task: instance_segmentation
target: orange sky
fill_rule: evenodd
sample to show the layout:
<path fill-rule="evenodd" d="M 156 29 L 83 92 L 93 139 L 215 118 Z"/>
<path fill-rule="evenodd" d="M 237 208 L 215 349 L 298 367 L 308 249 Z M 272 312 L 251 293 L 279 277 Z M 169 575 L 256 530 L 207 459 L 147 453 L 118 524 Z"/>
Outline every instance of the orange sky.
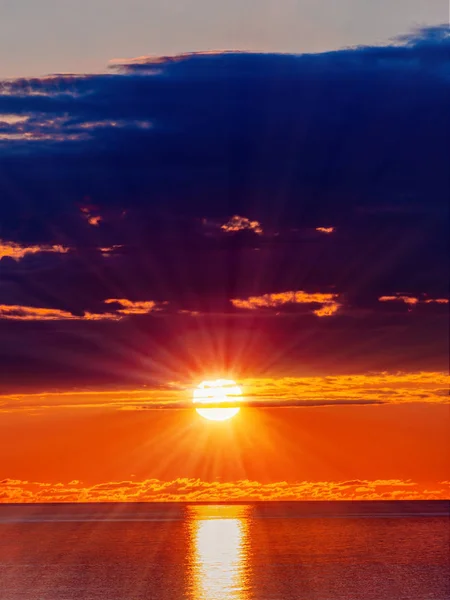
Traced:
<path fill-rule="evenodd" d="M 117 500 L 194 500 L 326 498 L 448 498 L 450 450 L 448 435 L 450 415 L 444 394 L 446 375 L 437 373 L 412 373 L 408 374 L 322 378 L 246 380 L 245 389 L 257 394 L 275 394 L 279 398 L 306 395 L 311 399 L 332 383 L 334 401 L 365 395 L 386 403 L 378 405 L 255 409 L 245 408 L 230 422 L 213 423 L 200 418 L 193 410 L 145 410 L 156 398 L 183 397 L 190 393 L 189 389 L 169 392 L 141 390 L 92 393 L 47 394 L 2 397 L 0 427 L 0 501 Z"/>

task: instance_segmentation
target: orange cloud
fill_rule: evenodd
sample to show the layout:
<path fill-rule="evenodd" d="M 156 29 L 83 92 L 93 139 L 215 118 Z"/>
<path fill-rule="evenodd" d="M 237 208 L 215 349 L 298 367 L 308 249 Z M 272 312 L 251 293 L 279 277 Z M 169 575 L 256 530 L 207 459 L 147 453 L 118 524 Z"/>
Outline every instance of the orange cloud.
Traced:
<path fill-rule="evenodd" d="M 95 321 L 104 320 L 119 320 L 125 316 L 143 314 L 147 314 L 153 311 L 160 311 L 167 302 L 141 301 L 135 302 L 125 299 L 106 299 L 104 304 L 109 304 L 118 303 L 121 307 L 113 312 L 99 313 L 94 313 L 87 311 L 82 315 L 74 315 L 70 312 L 58 309 L 37 307 L 18 305 L 0 305 L 0 319 L 36 321 L 73 320 Z"/>
<path fill-rule="evenodd" d="M 391 302 L 395 301 L 400 302 L 413 306 L 419 304 L 430 304 L 434 303 L 439 304 L 448 304 L 449 300 L 445 298 L 426 298 L 424 299 L 417 297 L 399 293 L 392 296 L 382 296 L 377 299 L 381 302 Z"/>
<path fill-rule="evenodd" d="M 317 400 L 325 398 L 330 400 L 349 399 L 347 400 L 366 399 L 376 400 L 392 404 L 416 402 L 448 403 L 449 377 L 448 373 L 442 372 L 378 372 L 379 373 L 341 375 L 320 377 L 296 377 L 244 379 L 239 382 L 247 396 L 276 398 L 280 401 L 291 398 Z"/>
<path fill-rule="evenodd" d="M 326 304 L 321 308 L 314 311 L 314 315 L 315 314 L 320 317 L 329 316 L 331 316 L 336 313 L 339 309 L 341 305 L 337 303 L 333 303 L 335 304 Z"/>
<path fill-rule="evenodd" d="M 90 225 L 94 226 L 98 226 L 101 221 L 102 221 L 102 217 L 98 215 L 96 216 L 89 216 L 87 220 Z"/>
<path fill-rule="evenodd" d="M 53 392 L 47 393 L 14 394 L 0 395 L 0 412 L 33 411 L 38 410 L 68 408 L 108 408 L 112 410 L 123 410 L 129 408 L 145 407 L 177 401 L 181 401 L 186 398 L 187 392 L 180 389 L 174 384 L 173 388 L 163 389 L 141 389 L 133 390 L 127 389 L 111 390 Z M 189 399 L 193 396 L 190 392 Z"/>
<path fill-rule="evenodd" d="M 68 320 L 78 319 L 81 317 L 77 317 L 66 311 L 55 309 L 42 308 L 16 305 L 0 305 L 0 318 L 6 319 L 19 320 Z"/>
<path fill-rule="evenodd" d="M 317 226 L 316 231 L 327 234 L 333 233 L 335 230 L 335 228 L 333 227 L 318 227 Z"/>
<path fill-rule="evenodd" d="M 59 245 L 37 245 L 25 246 L 12 242 L 0 241 L 0 260 L 4 257 L 10 257 L 17 261 L 21 260 L 25 256 L 29 254 L 36 254 L 42 252 L 60 253 L 64 254 L 68 252 L 69 248 Z"/>
<path fill-rule="evenodd" d="M 4 257 L 10 257 L 17 261 L 30 254 L 47 253 L 53 253 L 66 254 L 72 249 L 59 244 L 49 245 L 36 245 L 24 246 L 17 243 L 4 241 L 0 240 L 0 260 Z M 109 247 L 100 247 L 99 250 L 103 256 L 109 256 L 117 250 L 123 247 L 121 244 L 116 244 Z M 101 221 L 101 217 L 89 217 L 88 222 L 92 225 L 98 225 Z"/>
<path fill-rule="evenodd" d="M 354 375 L 266 378 L 244 378 L 237 381 L 242 389 L 245 400 L 261 403 L 266 400 L 272 408 L 277 401 L 282 405 L 303 401 L 312 403 L 327 400 L 331 406 L 340 402 L 377 401 L 386 404 L 426 403 L 441 404 L 448 404 L 449 377 L 446 372 L 423 372 L 395 373 L 382 372 L 366 374 Z M 133 410 L 181 406 L 191 402 L 194 382 L 179 382 L 173 381 L 162 389 L 152 388 L 62 392 L 0 395 L 0 412 L 15 412 L 62 408 L 107 408 L 111 410 Z"/>
<path fill-rule="evenodd" d="M 102 220 L 102 216 L 93 213 L 96 212 L 96 207 L 91 205 L 86 205 L 88 206 L 82 206 L 80 209 L 89 224 L 93 226 L 98 226 Z"/>
<path fill-rule="evenodd" d="M 100 247 L 99 249 L 102 255 L 102 256 L 107 257 L 111 256 L 115 251 L 120 249 L 124 247 L 120 244 L 114 244 L 114 245 L 107 247 Z"/>
<path fill-rule="evenodd" d="M 393 296 L 383 296 L 379 298 L 379 301 L 383 302 L 394 301 L 400 301 L 405 303 L 406 304 L 414 305 L 418 303 L 419 299 L 415 297 L 397 294 Z"/>
<path fill-rule="evenodd" d="M 419 484 L 410 480 L 393 479 L 383 480 L 319 481 L 302 481 L 290 483 L 283 481 L 263 483 L 246 479 L 232 482 L 220 481 L 206 481 L 190 478 L 180 478 L 170 481 L 164 481 L 157 479 L 149 479 L 141 481 L 130 481 L 106 482 L 88 486 L 76 480 L 66 484 L 62 483 L 32 482 L 9 479 L 0 481 L 0 503 L 101 502 L 208 502 L 306 500 L 401 500 L 447 499 L 450 488 L 448 482 L 435 482 L 432 487 Z"/>
<path fill-rule="evenodd" d="M 18 305 L 0 305 L 0 319 L 5 319 L 27 321 L 44 321 L 67 320 L 119 320 L 120 316 L 110 313 L 94 313 L 86 312 L 81 316 L 71 314 L 70 312 L 57 309 L 34 307 Z"/>
<path fill-rule="evenodd" d="M 313 311 L 319 317 L 331 316 L 337 312 L 341 306 L 337 301 L 338 295 L 330 293 L 309 293 L 302 291 L 288 291 L 279 293 L 267 294 L 259 296 L 252 296 L 245 299 L 232 299 L 231 302 L 234 307 L 240 309 L 252 310 L 270 308 L 276 308 L 284 305 L 293 304 L 321 304 L 322 307 Z"/>
<path fill-rule="evenodd" d="M 263 235 L 263 230 L 260 223 L 257 221 L 250 221 L 248 218 L 237 215 L 234 215 L 229 221 L 221 226 L 221 230 L 228 232 L 234 232 L 246 230 L 251 230 L 259 235 Z"/>
<path fill-rule="evenodd" d="M 118 314 L 126 315 L 147 314 L 151 312 L 156 311 L 162 310 L 162 307 L 168 303 L 166 302 L 144 301 L 131 301 L 127 299 L 108 299 L 104 301 L 106 305 L 107 304 L 117 303 L 123 307 L 117 310 Z"/>

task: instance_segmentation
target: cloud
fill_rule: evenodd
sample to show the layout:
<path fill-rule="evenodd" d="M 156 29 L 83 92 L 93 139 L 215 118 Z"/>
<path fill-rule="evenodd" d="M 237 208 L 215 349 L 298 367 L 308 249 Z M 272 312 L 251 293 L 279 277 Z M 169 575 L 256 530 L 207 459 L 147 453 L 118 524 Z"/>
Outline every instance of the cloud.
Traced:
<path fill-rule="evenodd" d="M 341 305 L 337 302 L 338 294 L 328 293 L 309 293 L 301 291 L 288 291 L 279 293 L 265 294 L 261 296 L 254 296 L 244 299 L 231 299 L 231 303 L 235 308 L 247 310 L 268 309 L 277 309 L 281 307 L 299 304 L 315 305 L 319 304 L 321 308 L 317 308 L 313 311 L 318 317 L 334 315 L 339 309 Z"/>
<path fill-rule="evenodd" d="M 418 304 L 429 304 L 448 305 L 449 303 L 448 298 L 427 298 L 425 293 L 422 297 L 416 297 L 408 295 L 398 293 L 392 296 L 381 296 L 379 299 L 380 302 L 401 302 L 412 307 Z"/>
<path fill-rule="evenodd" d="M 258 221 L 250 221 L 248 218 L 239 216 L 240 215 L 235 215 L 222 225 L 221 224 L 221 229 L 226 232 L 234 232 L 246 230 L 254 231 L 257 234 L 261 235 L 263 232 L 261 225 Z"/>
<path fill-rule="evenodd" d="M 448 404 L 448 374 L 444 372 L 422 372 L 396 373 L 382 372 L 367 374 L 354 374 L 318 377 L 250 377 L 239 379 L 239 384 L 243 391 L 243 395 L 239 402 L 242 406 L 258 408 L 300 408 L 328 406 L 369 406 L 383 404 L 427 403 Z M 167 374 L 161 374 L 161 380 L 139 388 L 100 389 L 79 391 L 62 389 L 54 392 L 0 394 L 0 412 L 31 411 L 64 408 L 103 408 L 113 410 L 169 410 L 192 409 L 192 391 L 197 383 L 182 381 L 167 382 Z"/>
<path fill-rule="evenodd" d="M 348 400 L 362 398 L 391 403 L 420 402 L 447 403 L 449 378 L 447 372 L 386 372 L 363 374 L 354 374 L 319 377 L 295 377 L 250 379 L 245 380 L 245 388 L 248 394 L 254 396 L 275 397 L 280 401 L 294 397 L 307 397 L 312 401 L 326 398 L 330 401 Z"/>
<path fill-rule="evenodd" d="M 448 111 L 443 99 L 449 84 L 445 72 L 448 37 L 443 26 L 439 37 L 433 28 L 425 44 L 422 31 L 415 43 L 413 36 L 402 46 L 357 48 L 315 55 L 270 55 L 239 53 L 188 54 L 180 57 L 158 57 L 155 71 L 155 57 L 122 64 L 118 73 L 3 82 L 0 98 L 0 114 L 8 115 L 8 133 L 20 135 L 25 122 L 27 135 L 86 136 L 77 141 L 62 138 L 56 145 L 68 149 L 62 155 L 44 138 L 41 144 L 10 140 L 2 150 L 14 171 L 33 156 L 45 169 L 30 171 L 19 186 L 33 196 L 30 178 L 36 178 L 43 186 L 49 167 L 59 173 L 58 181 L 71 191 L 65 202 L 83 188 L 99 206 L 112 201 L 140 207 L 145 189 L 157 204 L 164 199 L 172 207 L 189 204 L 189 211 L 199 217 L 208 197 L 215 197 L 211 211 L 219 217 L 229 213 L 230 204 L 238 210 L 230 213 L 263 222 L 241 208 L 256 208 L 251 198 L 258 197 L 259 211 L 273 216 L 262 208 L 277 193 L 283 205 L 283 222 L 316 221 L 318 217 L 335 215 L 342 222 L 355 202 L 379 208 L 381 192 L 391 204 L 426 209 L 423 195 L 431 185 L 437 196 L 432 202 L 442 204 L 445 188 L 441 123 Z M 432 112 L 426 126 L 416 127 L 421 108 Z M 376 175 L 384 160 L 391 161 L 391 171 Z M 48 151 L 57 156 L 53 166 L 44 159 Z M 378 137 L 379 126 L 389 133 L 389 140 Z M 327 218 L 315 223 L 316 228 L 334 220 Z M 140 185 L 120 185 L 121 178 Z M 94 158 L 97 169 L 88 168 Z"/>
<path fill-rule="evenodd" d="M 419 303 L 419 299 L 414 297 L 400 295 L 396 295 L 394 296 L 383 296 L 379 298 L 379 302 L 399 301 L 412 305 Z"/>
<path fill-rule="evenodd" d="M 111 305 L 116 304 L 122 307 L 117 309 L 117 313 L 124 315 L 131 315 L 148 314 L 154 311 L 158 311 L 163 309 L 165 302 L 159 303 L 152 301 L 133 301 L 126 299 L 106 299 L 105 304 Z"/>
<path fill-rule="evenodd" d="M 441 369 L 448 356 L 446 287 L 448 270 L 447 221 L 449 191 L 446 127 L 449 117 L 448 26 L 414 32 L 388 46 L 351 48 L 312 56 L 222 52 L 121 60 L 109 73 L 11 80 L 0 83 L 0 301 L 4 318 L 0 319 L 0 386 L 25 385 L 19 373 L 28 372 L 27 385 L 87 385 L 101 381 L 138 385 L 137 367 L 151 353 L 150 373 L 190 371 L 197 367 L 222 369 L 242 356 L 242 370 L 296 372 L 300 366 L 323 373 L 334 370 Z M 69 347 L 76 347 L 86 364 L 69 364 Z M 134 340 L 135 354 L 123 352 L 129 338 Z"/>
<path fill-rule="evenodd" d="M 17 243 L 11 242 L 7 242 L 0 240 L 0 260 L 5 257 L 8 257 L 18 261 L 27 255 L 31 254 L 35 254 L 43 252 L 50 253 L 60 253 L 64 254 L 69 252 L 69 248 L 59 245 L 39 245 L 23 246 Z"/>
<path fill-rule="evenodd" d="M 80 315 L 73 314 L 67 311 L 51 308 L 15 305 L 0 305 L 0 319 L 39 321 L 81 320 L 88 321 L 111 320 L 120 320 L 123 316 L 134 315 L 148 314 L 154 311 L 160 311 L 166 303 L 159 303 L 152 301 L 132 301 L 125 299 L 107 299 L 103 302 L 111 307 L 112 310 L 108 312 L 94 313 L 87 311 Z"/>
<path fill-rule="evenodd" d="M 431 491 L 424 485 L 408 480 L 394 479 L 382 480 L 330 481 L 302 481 L 289 483 L 284 481 L 263 484 L 257 481 L 246 480 L 236 481 L 204 481 L 200 479 L 179 478 L 171 481 L 163 481 L 156 479 L 137 481 L 104 482 L 89 486 L 78 481 L 54 484 L 7 479 L 0 482 L 0 503 L 99 502 L 211 502 L 303 500 L 443 500 L 447 498 L 448 487 L 444 482 L 435 482 Z"/>
<path fill-rule="evenodd" d="M 60 310 L 25 306 L 4 305 L 0 305 L 0 318 L 4 319 L 21 320 L 51 320 L 74 319 L 81 318 L 75 316 L 68 312 Z"/>
<path fill-rule="evenodd" d="M 80 320 L 94 321 L 103 320 L 117 320 L 121 316 L 111 313 L 102 313 L 98 314 L 86 312 L 82 316 L 78 316 L 66 311 L 54 309 L 15 305 L 0 305 L 0 319 L 7 319 L 19 321 L 43 321 Z"/>
<path fill-rule="evenodd" d="M 17 114 L 0 114 L 0 147 L 7 147 L 8 143 L 25 143 L 30 144 L 43 143 L 55 143 L 81 141 L 88 141 L 94 138 L 89 131 L 98 131 L 104 129 L 118 129 L 128 127 L 139 129 L 149 129 L 152 125 L 148 121 L 124 120 L 73 120 L 66 115 L 57 116 L 31 112 L 25 115 Z M 0 99 L 9 95 L 6 86 L 0 84 L 4 91 L 0 90 Z M 40 95 L 45 98 L 58 98 L 49 92 L 42 91 Z M 37 96 L 29 87 L 26 92 L 27 97 Z M 72 97 L 76 99 L 76 93 Z"/>
<path fill-rule="evenodd" d="M 94 214 L 96 210 L 96 207 L 87 205 L 88 206 L 82 206 L 81 205 L 80 210 L 85 217 L 88 223 L 93 226 L 98 226 L 102 220 L 102 216 L 98 214 Z"/>
<path fill-rule="evenodd" d="M 237 405 L 248 408 L 296 408 L 301 407 L 306 408 L 326 406 L 358 406 L 384 404 L 384 400 L 370 399 L 297 399 L 299 398 L 286 399 L 253 397 L 247 395 L 241 400 L 231 401 L 220 401 L 220 408 L 234 407 Z M 188 409 L 193 410 L 192 401 L 176 402 L 167 401 L 162 403 L 155 402 L 133 406 L 131 403 L 123 407 L 130 410 L 140 409 L 147 410 L 151 410 L 162 409 L 166 410 L 175 409 Z M 201 408 L 217 408 L 217 402 L 210 401 L 212 403 L 202 402 Z"/>

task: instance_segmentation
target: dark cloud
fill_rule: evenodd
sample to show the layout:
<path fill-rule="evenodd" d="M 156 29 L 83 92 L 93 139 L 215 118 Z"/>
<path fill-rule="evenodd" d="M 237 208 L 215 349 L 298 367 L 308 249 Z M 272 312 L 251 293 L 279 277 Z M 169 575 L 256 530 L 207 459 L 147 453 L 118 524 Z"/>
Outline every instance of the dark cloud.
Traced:
<path fill-rule="evenodd" d="M 402 215 L 422 209 L 425 213 L 430 193 L 434 193 L 433 205 L 443 204 L 448 184 L 445 157 L 449 83 L 446 69 L 450 47 L 444 26 L 401 46 L 353 49 L 316 55 L 193 54 L 174 59 L 162 59 L 157 66 L 145 64 L 122 65 L 118 74 L 10 82 L 0 100 L 0 112 L 30 117 L 28 132 L 38 134 L 40 125 L 45 123 L 47 135 L 89 133 L 89 140 L 33 143 L 26 140 L 6 143 L 4 151 L 10 182 L 8 196 L 23 193 L 36 196 L 47 190 L 40 206 L 52 205 L 52 215 L 67 211 L 67 203 L 87 195 L 98 205 L 140 208 L 146 212 L 176 210 L 176 215 L 198 216 L 243 214 L 263 222 L 270 218 L 317 222 L 319 216 L 341 220 L 356 207 L 403 208 Z M 18 172 L 20 176 L 16 191 L 12 185 Z M 9 128 L 25 128 L 23 121 Z M 29 174 L 23 171 L 24 164 L 30 168 Z"/>
<path fill-rule="evenodd" d="M 220 402 L 220 408 L 237 407 L 235 406 L 254 408 L 286 408 L 303 407 L 303 408 L 312 407 L 350 405 L 367 405 L 382 404 L 383 402 L 379 400 L 349 399 L 325 400 L 309 399 L 296 399 L 298 398 L 280 400 L 276 398 L 257 398 L 248 397 L 237 402 Z M 187 409 L 192 410 L 192 401 L 189 402 L 166 402 L 158 404 L 152 403 L 147 406 L 140 404 L 135 410 L 156 410 L 179 409 Z M 203 402 L 197 408 L 217 408 L 217 403 L 209 403 Z"/>
<path fill-rule="evenodd" d="M 341 361 L 361 360 L 368 353 L 367 364 L 429 362 L 436 365 L 446 353 L 447 304 L 425 301 L 444 299 L 448 293 L 448 133 L 450 129 L 450 42 L 447 25 L 416 32 L 385 47 L 362 47 L 315 55 L 270 55 L 239 53 L 195 54 L 122 63 L 105 75 L 69 76 L 14 80 L 0 83 L 0 283 L 0 306 L 15 306 L 25 314 L 39 314 L 38 308 L 76 316 L 75 321 L 43 323 L 0 322 L 9 342 L 0 348 L 3 370 L 48 375 L 53 360 L 60 364 L 56 379 L 65 371 L 104 370 L 119 362 L 124 349 L 121 341 L 139 332 L 129 364 L 132 368 L 145 345 L 153 348 L 159 362 L 193 361 L 181 339 L 193 331 L 219 331 L 220 342 L 204 341 L 199 352 L 221 354 L 213 344 L 251 350 L 265 363 L 294 362 L 304 354 L 298 350 L 307 337 L 313 359 L 339 352 Z M 250 315 L 230 301 L 300 290 L 306 295 L 333 294 L 341 308 L 328 318 L 319 317 L 320 302 L 285 303 Z M 73 349 L 97 355 L 95 367 L 66 366 Z M 129 322 L 87 322 L 88 315 L 105 315 L 111 312 Z M 159 316 L 141 314 L 144 301 L 162 308 Z M 398 296 L 420 298 L 418 305 L 378 299 Z M 123 302 L 104 302 L 112 299 L 129 301 L 136 309 L 125 314 Z M 265 339 L 266 353 L 252 346 Z M 349 347 L 338 351 L 343 334 Z M 247 345 L 235 341 L 243 330 Z"/>

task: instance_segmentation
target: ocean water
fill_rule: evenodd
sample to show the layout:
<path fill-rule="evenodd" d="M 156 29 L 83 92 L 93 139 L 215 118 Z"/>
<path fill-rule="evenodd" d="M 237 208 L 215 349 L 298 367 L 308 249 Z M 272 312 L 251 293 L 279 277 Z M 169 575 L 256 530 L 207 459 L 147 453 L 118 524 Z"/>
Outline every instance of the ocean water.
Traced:
<path fill-rule="evenodd" d="M 449 502 L 299 502 L 295 503 L 260 503 L 240 505 L 126 504 L 72 505 L 0 505 L 0 600 L 288 600 L 442 600 L 450 598 L 449 535 Z"/>

